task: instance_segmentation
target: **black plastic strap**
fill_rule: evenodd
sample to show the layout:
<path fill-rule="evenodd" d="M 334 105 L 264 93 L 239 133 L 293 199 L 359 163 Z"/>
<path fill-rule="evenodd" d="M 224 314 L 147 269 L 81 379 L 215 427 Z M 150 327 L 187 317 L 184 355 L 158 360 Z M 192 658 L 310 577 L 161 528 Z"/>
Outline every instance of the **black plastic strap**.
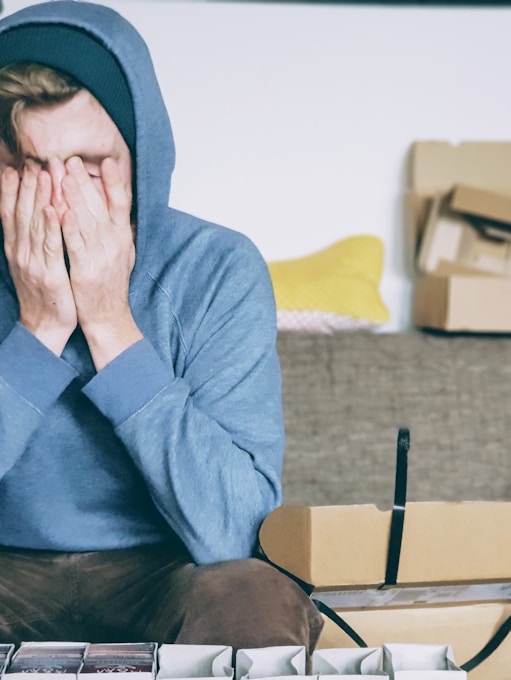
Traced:
<path fill-rule="evenodd" d="M 396 582 L 400 555 L 406 498 L 408 452 L 410 444 L 410 434 L 408 428 L 400 428 L 398 433 L 397 444 L 396 479 L 395 483 L 394 506 L 392 514 L 385 584 L 393 586 Z M 368 646 L 362 637 L 334 610 L 322 601 L 311 597 L 312 601 L 320 612 L 324 614 L 346 633 L 360 648 Z M 314 585 L 306 582 L 269 559 L 263 549 L 259 540 L 254 556 L 268 563 L 293 580 L 310 596 L 315 589 Z"/>
<path fill-rule="evenodd" d="M 361 647 L 368 647 L 367 643 L 363 640 L 349 624 L 330 607 L 320 600 L 311 597 L 311 600 L 320 613 L 324 614 L 329 618 L 347 634 L 355 643 Z M 254 556 L 268 563 L 274 567 L 279 571 L 290 578 L 295 582 L 310 596 L 314 590 L 314 586 L 298 577 L 269 559 L 259 543 Z"/>
<path fill-rule="evenodd" d="M 473 658 L 461 665 L 461 669 L 469 672 L 488 658 L 499 646 L 511 631 L 511 616 L 509 616 L 499 628 L 488 642 Z"/>
<path fill-rule="evenodd" d="M 266 562 L 291 579 L 296 583 L 310 596 L 314 590 L 315 586 L 311 584 L 306 581 L 301 579 L 292 573 L 277 564 L 268 558 L 261 545 L 259 540 L 254 556 L 255 557 Z"/>
<path fill-rule="evenodd" d="M 397 444 L 396 467 L 394 498 L 394 504 L 392 512 L 390 534 L 388 549 L 386 571 L 384 586 L 391 585 L 396 585 L 400 558 L 405 512 L 407 489 L 407 479 L 408 453 L 410 445 L 410 431 L 406 428 L 400 428 L 398 433 Z"/>
<path fill-rule="evenodd" d="M 312 601 L 316 606 L 320 612 L 324 614 L 329 618 L 347 634 L 355 643 L 361 647 L 368 647 L 367 643 L 358 634 L 337 612 L 320 600 L 312 599 Z"/>

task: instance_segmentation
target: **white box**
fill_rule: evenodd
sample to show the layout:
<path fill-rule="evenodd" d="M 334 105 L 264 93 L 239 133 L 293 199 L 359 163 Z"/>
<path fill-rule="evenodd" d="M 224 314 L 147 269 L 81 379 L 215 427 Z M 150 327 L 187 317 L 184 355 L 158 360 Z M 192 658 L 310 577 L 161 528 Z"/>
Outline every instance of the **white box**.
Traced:
<path fill-rule="evenodd" d="M 232 678 L 234 674 L 232 663 L 233 650 L 231 646 L 209 645 L 175 644 L 162 644 L 159 649 L 158 654 L 159 667 L 157 675 L 157 680 L 183 678 Z"/>
<path fill-rule="evenodd" d="M 454 660 L 452 649 L 449 645 L 407 644 L 386 644 L 383 648 L 383 665 L 384 669 L 392 680 L 466 680 L 467 674 L 457 666 Z"/>
<path fill-rule="evenodd" d="M 12 655 L 14 651 L 15 645 L 13 644 L 0 644 L 0 677 L 4 674 L 9 664 Z"/>
<path fill-rule="evenodd" d="M 340 680 L 347 680 L 379 678 L 388 678 L 387 674 L 382 670 L 383 662 L 383 649 L 379 647 L 368 647 L 366 648 L 335 648 L 315 650 L 312 656 L 312 672 L 318 675 L 321 680 L 331 679 Z"/>
<path fill-rule="evenodd" d="M 10 664 L 5 673 L 5 680 L 26 680 L 27 674 L 36 673 L 39 680 L 55 680 L 55 675 L 64 675 L 76 678 L 83 661 L 83 656 L 88 643 L 76 642 L 23 642 L 12 658 Z"/>
<path fill-rule="evenodd" d="M 115 678 L 115 680 L 153 680 L 156 674 L 157 643 L 143 643 L 93 643 L 88 645 L 84 655 L 83 663 L 78 675 L 78 680 L 97 680 L 98 676 L 103 680 Z"/>
<path fill-rule="evenodd" d="M 285 678 L 292 676 L 297 680 L 297 676 L 302 678 L 306 677 L 306 652 L 303 646 L 285 646 L 278 646 L 238 650 L 236 656 L 236 680 L 249 680 L 267 678 Z"/>

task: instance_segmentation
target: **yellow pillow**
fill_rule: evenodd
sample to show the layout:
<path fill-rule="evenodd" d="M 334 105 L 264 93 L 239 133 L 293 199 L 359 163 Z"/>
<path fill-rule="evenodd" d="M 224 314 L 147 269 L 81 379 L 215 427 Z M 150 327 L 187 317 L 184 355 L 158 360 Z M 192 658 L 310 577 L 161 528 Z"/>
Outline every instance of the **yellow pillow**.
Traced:
<path fill-rule="evenodd" d="M 380 296 L 378 288 L 383 267 L 383 245 L 380 239 L 374 236 L 362 235 L 345 238 L 318 252 L 296 259 L 268 263 L 276 298 L 278 330 L 298 330 L 316 332 L 328 332 L 371 327 L 389 320 L 389 313 Z"/>

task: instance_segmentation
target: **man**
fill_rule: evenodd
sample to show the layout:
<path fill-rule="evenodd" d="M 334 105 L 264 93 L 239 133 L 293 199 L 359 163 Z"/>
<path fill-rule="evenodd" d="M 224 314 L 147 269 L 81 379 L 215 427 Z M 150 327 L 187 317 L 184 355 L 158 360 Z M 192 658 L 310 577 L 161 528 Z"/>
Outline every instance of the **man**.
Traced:
<path fill-rule="evenodd" d="M 312 652 L 321 628 L 321 618 L 305 593 L 291 580 L 253 555 L 259 524 L 280 501 L 283 434 L 273 295 L 265 263 L 246 237 L 167 207 L 174 148 L 170 125 L 147 48 L 135 29 L 112 10 L 98 5 L 64 0 L 31 6 L 0 21 L 0 158 L 2 166 L 0 207 L 5 255 L 0 264 L 0 641 L 43 640 L 146 640 L 253 647 L 276 644 L 303 644 Z"/>

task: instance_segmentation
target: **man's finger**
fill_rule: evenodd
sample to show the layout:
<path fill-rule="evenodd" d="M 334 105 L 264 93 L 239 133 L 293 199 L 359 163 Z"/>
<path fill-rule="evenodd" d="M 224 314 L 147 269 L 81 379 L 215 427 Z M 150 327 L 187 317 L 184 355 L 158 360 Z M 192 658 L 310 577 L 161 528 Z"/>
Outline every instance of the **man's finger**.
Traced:
<path fill-rule="evenodd" d="M 38 180 L 39 169 L 33 164 L 27 163 L 24 168 L 23 175 L 18 192 L 18 197 L 15 214 L 17 234 L 19 240 L 29 236 L 30 228 L 34 211 Z"/>
<path fill-rule="evenodd" d="M 44 209 L 51 204 L 51 193 L 52 187 L 51 182 L 51 178 L 48 172 L 41 170 L 38 175 L 34 205 L 34 211 L 30 225 L 30 237 L 33 242 L 41 242 L 45 234 L 45 220 Z"/>
<path fill-rule="evenodd" d="M 114 225 L 125 225 L 126 221 L 129 217 L 131 208 L 131 190 L 128 190 L 122 180 L 118 165 L 112 158 L 105 158 L 101 165 L 101 174 L 107 199 L 109 214 Z"/>
<path fill-rule="evenodd" d="M 0 216 L 2 221 L 5 245 L 12 245 L 16 240 L 16 222 L 15 218 L 20 180 L 18 172 L 13 167 L 7 167 L 1 175 L 0 186 Z"/>
<path fill-rule="evenodd" d="M 73 209 L 67 210 L 62 219 L 62 233 L 71 265 L 73 264 L 77 257 L 83 256 L 85 249 L 85 245 L 80 226 L 78 217 Z"/>
<path fill-rule="evenodd" d="M 59 261 L 63 259 L 63 249 L 62 232 L 57 214 L 54 208 L 50 204 L 43 209 L 44 223 L 44 242 L 43 251 L 46 265 L 49 266 L 57 260 Z"/>
<path fill-rule="evenodd" d="M 85 211 L 89 212 L 97 221 L 104 221 L 107 216 L 107 207 L 103 199 L 98 192 L 84 166 L 81 158 L 74 156 L 69 159 L 66 163 L 66 167 L 69 177 L 64 177 L 62 185 L 66 199 L 71 208 L 76 211 L 77 215 L 85 217 Z M 70 177 L 74 181 L 68 181 Z"/>

